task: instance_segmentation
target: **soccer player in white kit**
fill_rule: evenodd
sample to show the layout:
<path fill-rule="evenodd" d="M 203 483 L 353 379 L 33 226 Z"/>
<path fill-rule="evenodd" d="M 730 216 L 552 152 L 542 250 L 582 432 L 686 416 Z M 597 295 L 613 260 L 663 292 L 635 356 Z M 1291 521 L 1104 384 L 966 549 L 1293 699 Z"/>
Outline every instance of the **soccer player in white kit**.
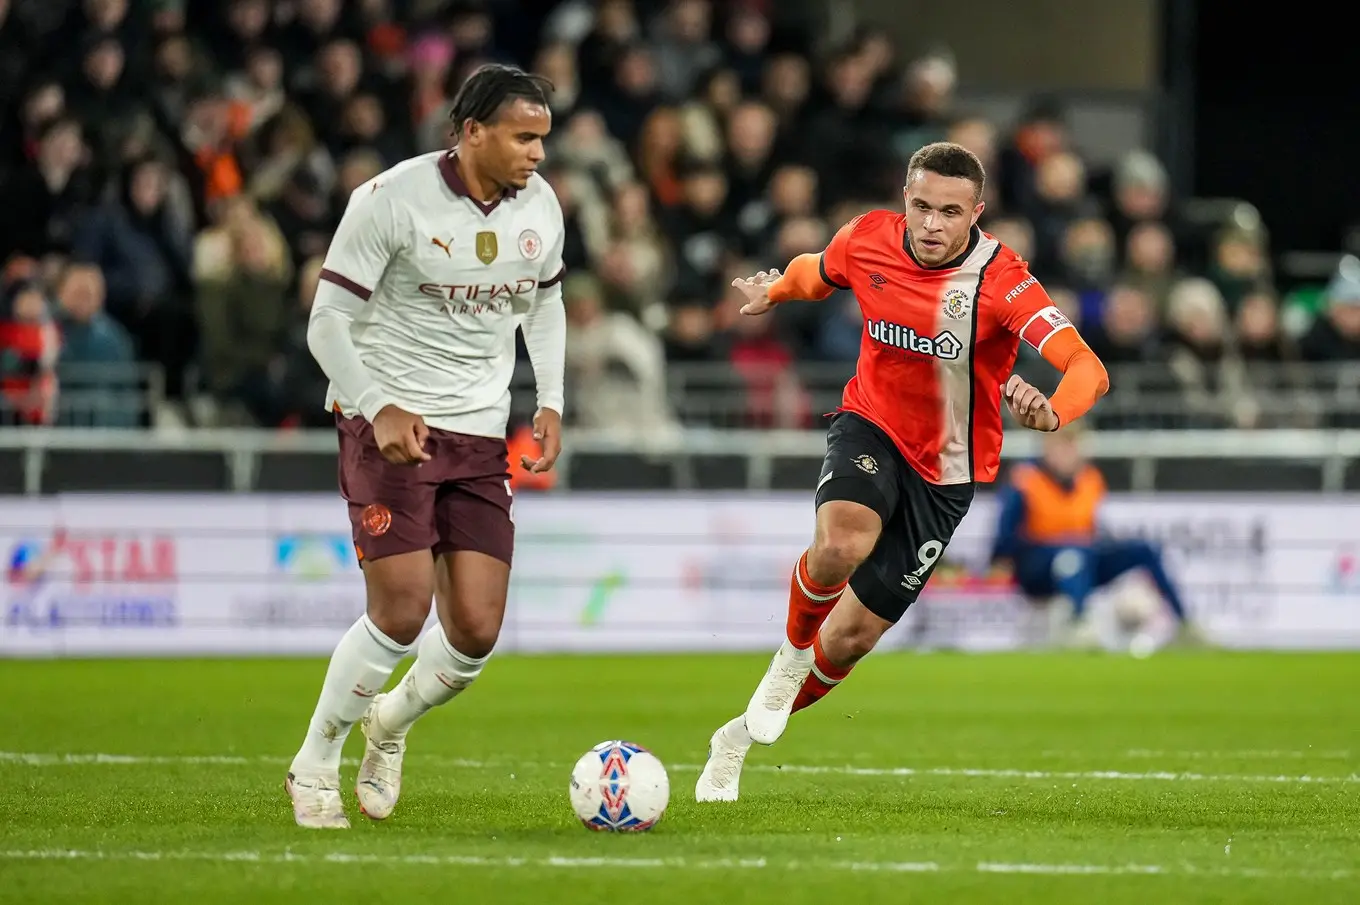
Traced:
<path fill-rule="evenodd" d="M 522 456 L 521 466 L 537 473 L 551 469 L 560 451 L 566 326 L 561 290 L 564 229 L 561 209 L 549 184 L 536 173 L 551 124 L 546 81 L 512 67 L 491 64 L 468 78 L 453 103 L 454 149 L 406 160 L 354 190 L 329 249 L 309 322 L 308 347 L 330 380 L 326 405 L 335 411 L 340 440 L 340 490 L 348 505 L 355 545 L 367 588 L 367 612 L 346 632 L 332 655 L 316 708 L 285 782 L 298 825 L 315 828 L 348 828 L 339 788 L 340 752 L 353 725 L 361 719 L 367 742 L 355 790 L 362 813 L 377 821 L 390 816 L 398 800 L 407 731 L 423 713 L 454 698 L 479 676 L 498 638 L 506 603 L 514 531 L 506 444 L 516 327 L 522 329 L 538 387 L 534 431 L 543 448 L 537 462 Z M 391 694 L 380 693 L 400 659 L 414 649 L 417 661 Z M 434 598 L 439 621 L 421 637 Z"/>

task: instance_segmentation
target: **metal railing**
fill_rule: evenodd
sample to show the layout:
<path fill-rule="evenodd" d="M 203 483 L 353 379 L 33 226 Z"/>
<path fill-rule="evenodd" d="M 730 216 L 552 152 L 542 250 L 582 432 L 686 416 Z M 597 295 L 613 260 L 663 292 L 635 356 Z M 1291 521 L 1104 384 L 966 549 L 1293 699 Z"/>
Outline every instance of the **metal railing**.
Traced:
<path fill-rule="evenodd" d="M 165 378 L 163 366 L 145 362 L 101 362 L 97 363 L 62 363 L 56 368 L 57 387 L 53 420 L 56 425 L 64 427 L 109 428 L 134 428 L 146 424 L 153 409 L 164 397 Z M 0 397 L 0 415 L 11 416 L 15 406 L 11 400 Z"/>

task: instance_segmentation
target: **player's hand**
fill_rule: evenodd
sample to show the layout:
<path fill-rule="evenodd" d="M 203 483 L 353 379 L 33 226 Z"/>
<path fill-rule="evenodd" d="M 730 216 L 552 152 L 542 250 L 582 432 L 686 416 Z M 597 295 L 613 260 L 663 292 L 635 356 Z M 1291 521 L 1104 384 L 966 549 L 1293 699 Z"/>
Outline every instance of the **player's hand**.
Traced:
<path fill-rule="evenodd" d="M 1008 381 L 1002 388 L 1002 394 L 1012 414 L 1021 425 L 1032 430 L 1050 432 L 1058 429 L 1059 421 L 1052 409 L 1048 399 L 1044 394 L 1017 375 L 1012 375 Z"/>
<path fill-rule="evenodd" d="M 781 275 L 778 269 L 762 271 L 750 278 L 733 280 L 731 285 L 741 291 L 747 301 L 740 310 L 741 315 L 762 315 L 773 309 L 776 305 L 768 297 L 769 288 Z"/>
<path fill-rule="evenodd" d="M 535 474 L 548 472 L 552 469 L 561 451 L 561 415 L 556 410 L 541 408 L 536 412 L 533 422 L 533 438 L 541 444 L 542 454 L 536 461 L 525 455 L 521 455 L 521 465 L 525 470 Z"/>
<path fill-rule="evenodd" d="M 373 425 L 375 440 L 384 458 L 395 464 L 418 464 L 432 459 L 424 448 L 429 436 L 429 431 L 422 417 L 389 404 L 383 407 L 374 418 Z"/>

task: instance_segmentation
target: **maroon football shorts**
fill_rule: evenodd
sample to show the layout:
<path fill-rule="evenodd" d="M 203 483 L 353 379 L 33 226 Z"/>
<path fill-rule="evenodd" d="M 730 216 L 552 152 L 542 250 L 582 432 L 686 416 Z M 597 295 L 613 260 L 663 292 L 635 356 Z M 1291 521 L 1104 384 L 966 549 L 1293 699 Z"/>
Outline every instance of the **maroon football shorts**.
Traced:
<path fill-rule="evenodd" d="M 347 418 L 337 415 L 339 438 L 339 486 L 348 506 L 356 552 L 362 563 L 393 555 L 428 549 L 437 554 L 462 550 L 480 552 L 510 564 L 514 540 L 506 440 L 430 429 L 426 450 L 432 459 L 418 465 L 395 465 L 384 458 L 377 446 L 372 426 L 362 417 Z"/>

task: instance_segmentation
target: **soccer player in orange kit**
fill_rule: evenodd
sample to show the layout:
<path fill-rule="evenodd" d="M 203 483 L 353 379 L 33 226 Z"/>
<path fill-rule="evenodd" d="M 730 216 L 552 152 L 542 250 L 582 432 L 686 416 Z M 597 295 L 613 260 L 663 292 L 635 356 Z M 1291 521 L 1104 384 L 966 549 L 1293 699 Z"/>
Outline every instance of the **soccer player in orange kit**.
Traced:
<path fill-rule="evenodd" d="M 697 801 L 736 801 L 742 767 L 752 742 L 770 745 L 780 737 L 791 713 L 817 702 L 837 685 L 918 597 L 973 499 L 975 485 L 995 480 L 1001 455 L 1003 399 L 1021 425 L 1037 431 L 1053 431 L 1083 416 L 1108 389 L 1107 371 L 1032 275 L 1021 257 L 978 227 L 986 172 L 977 156 L 957 144 L 941 142 L 922 147 L 909 161 L 905 191 L 906 213 L 874 210 L 844 224 L 821 254 L 799 255 L 782 275 L 776 270 L 734 283 L 748 299 L 741 313 L 758 317 L 786 300 L 821 300 L 837 289 L 853 291 L 866 321 L 857 366 L 829 430 L 827 452 L 817 488 L 814 540 L 793 569 L 785 639 L 744 712 L 715 731 L 696 791 Z M 1051 400 L 1011 372 L 1022 339 L 1064 374 Z"/>

